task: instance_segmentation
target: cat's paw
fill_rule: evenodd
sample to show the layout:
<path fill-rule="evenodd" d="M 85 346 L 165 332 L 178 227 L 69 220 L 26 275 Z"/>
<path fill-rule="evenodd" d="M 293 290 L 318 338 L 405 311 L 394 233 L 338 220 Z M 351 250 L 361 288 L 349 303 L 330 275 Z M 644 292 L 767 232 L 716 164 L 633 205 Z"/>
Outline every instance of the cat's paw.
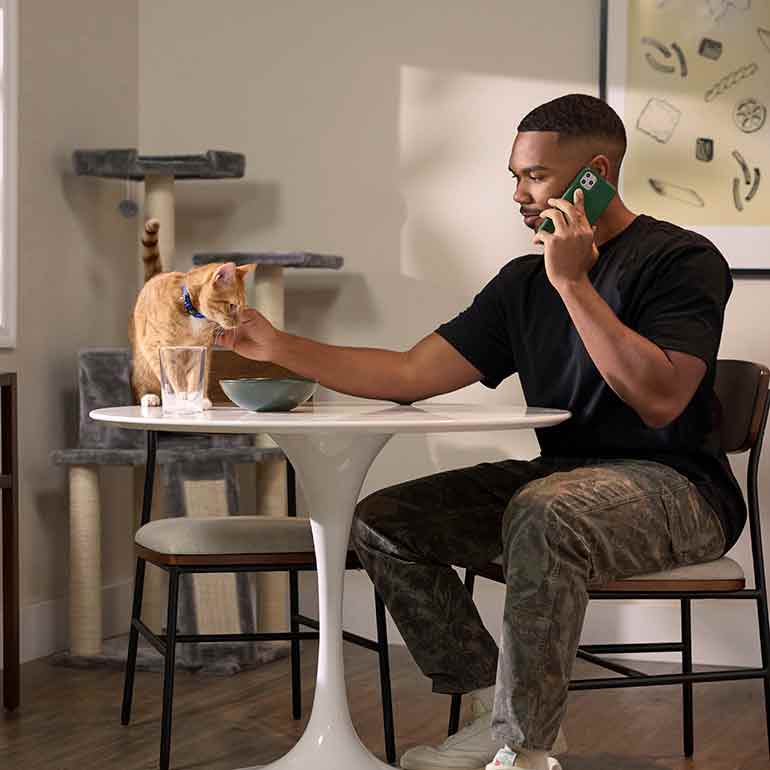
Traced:
<path fill-rule="evenodd" d="M 212 409 L 212 402 L 207 398 L 203 398 L 202 403 L 202 407 L 203 411 L 207 411 Z"/>
<path fill-rule="evenodd" d="M 158 407 L 162 404 L 159 396 L 155 394 L 145 394 L 140 401 L 141 406 L 143 410 L 154 407 Z"/>

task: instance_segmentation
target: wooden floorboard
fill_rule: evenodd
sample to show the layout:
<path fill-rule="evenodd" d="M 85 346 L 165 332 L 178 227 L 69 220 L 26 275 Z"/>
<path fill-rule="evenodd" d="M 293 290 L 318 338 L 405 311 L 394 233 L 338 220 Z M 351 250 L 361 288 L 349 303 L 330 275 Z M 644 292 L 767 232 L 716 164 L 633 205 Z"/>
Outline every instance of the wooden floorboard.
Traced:
<path fill-rule="evenodd" d="M 681 695 L 677 686 L 571 693 L 565 727 L 570 750 L 561 760 L 566 770 L 770 770 L 761 682 L 710 683 L 695 687 L 695 756 L 687 761 L 681 754 Z M 0 770 L 150 770 L 157 767 L 162 678 L 156 673 L 137 673 L 133 720 L 127 728 L 119 724 L 122 674 L 115 671 L 56 668 L 45 659 L 25 664 L 22 669 L 22 705 L 16 712 L 4 712 L 0 725 Z M 182 673 L 176 676 L 171 766 L 175 770 L 229 770 L 269 762 L 285 753 L 300 737 L 312 703 L 316 644 L 303 643 L 303 720 L 295 723 L 290 717 L 289 660 L 281 660 L 252 671 L 224 678 Z M 445 735 L 449 698 L 431 693 L 430 686 L 403 647 L 391 649 L 398 754 L 419 743 L 439 743 Z M 354 723 L 364 743 L 382 759 L 384 755 L 376 654 L 345 644 L 346 676 Z M 581 676 L 600 675 L 599 670 L 579 661 L 576 673 Z M 643 664 L 653 673 L 666 666 Z"/>

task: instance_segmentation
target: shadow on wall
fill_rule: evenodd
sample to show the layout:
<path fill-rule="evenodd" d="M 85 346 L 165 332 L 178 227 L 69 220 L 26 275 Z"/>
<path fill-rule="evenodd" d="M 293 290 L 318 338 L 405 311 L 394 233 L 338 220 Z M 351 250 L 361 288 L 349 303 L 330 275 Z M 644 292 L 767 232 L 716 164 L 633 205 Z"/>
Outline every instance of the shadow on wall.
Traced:
<path fill-rule="evenodd" d="M 117 207 L 122 196 L 123 182 L 78 176 L 71 172 L 63 172 L 60 177 L 62 193 L 79 234 L 83 238 L 86 248 L 76 254 L 69 254 L 64 250 L 56 255 L 57 267 L 62 275 L 68 275 L 68 260 L 72 259 L 77 271 L 88 283 L 95 297 L 104 292 L 114 291 L 117 281 L 131 277 L 128 286 L 134 287 L 138 267 L 132 262 L 127 263 L 119 256 L 137 253 L 138 238 L 135 220 L 124 219 L 118 212 Z M 84 264 L 84 257 L 90 260 Z"/>
<path fill-rule="evenodd" d="M 219 180 L 215 182 L 196 181 L 176 183 L 175 188 L 176 212 L 176 242 L 175 269 L 186 271 L 192 267 L 192 254 L 207 251 L 251 251 L 270 250 L 262 246 L 257 246 L 262 231 L 270 231 L 281 222 L 281 185 L 275 181 L 242 180 Z"/>
<path fill-rule="evenodd" d="M 400 187 L 407 213 L 401 233 L 401 272 L 405 275 L 458 289 L 473 287 L 473 294 L 513 256 L 541 251 L 532 245 L 532 232 L 524 226 L 513 198 L 514 186 L 506 165 L 519 120 L 535 105 L 558 94 L 537 91 L 532 81 L 513 74 L 482 74 L 402 65 L 399 69 L 398 127 Z M 593 90 L 593 84 L 572 83 L 559 90 Z"/>
<path fill-rule="evenodd" d="M 304 330 L 314 338 L 328 342 L 325 329 L 331 309 L 335 308 L 335 326 L 341 325 L 343 329 L 363 326 L 372 329 L 385 322 L 378 304 L 373 301 L 371 288 L 366 276 L 360 272 L 312 271 L 287 271 L 285 311 L 286 327 L 291 330 Z M 313 273 L 306 276 L 304 272 Z"/>

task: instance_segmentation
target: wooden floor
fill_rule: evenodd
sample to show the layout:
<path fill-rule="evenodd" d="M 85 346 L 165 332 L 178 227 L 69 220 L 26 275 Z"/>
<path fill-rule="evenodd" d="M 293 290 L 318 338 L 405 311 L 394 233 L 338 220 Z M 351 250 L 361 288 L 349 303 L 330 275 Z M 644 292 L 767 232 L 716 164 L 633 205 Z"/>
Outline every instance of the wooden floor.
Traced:
<path fill-rule="evenodd" d="M 561 759 L 565 770 L 770 770 L 761 683 L 739 682 L 695 686 L 696 750 L 693 760 L 685 760 L 681 753 L 681 704 L 679 688 L 650 688 L 572 693 L 565 728 L 571 751 Z M 160 674 L 138 673 L 132 724 L 124 728 L 119 721 L 122 673 L 99 670 L 77 670 L 51 666 L 45 659 L 22 666 L 22 706 L 0 720 L 0 770 L 149 770 L 157 767 L 159 735 L 161 681 Z M 316 644 L 303 644 L 304 720 L 295 723 L 290 717 L 289 665 L 287 659 L 227 679 L 180 673 L 176 678 L 171 766 L 175 769 L 229 770 L 268 762 L 284 754 L 300 736 L 312 702 Z M 415 744 L 440 742 L 445 735 L 449 698 L 434 694 L 403 646 L 391 649 L 398 754 Z M 376 654 L 345 644 L 347 683 L 354 723 L 364 743 L 384 759 Z M 577 674 L 591 675 L 598 670 L 579 662 Z"/>

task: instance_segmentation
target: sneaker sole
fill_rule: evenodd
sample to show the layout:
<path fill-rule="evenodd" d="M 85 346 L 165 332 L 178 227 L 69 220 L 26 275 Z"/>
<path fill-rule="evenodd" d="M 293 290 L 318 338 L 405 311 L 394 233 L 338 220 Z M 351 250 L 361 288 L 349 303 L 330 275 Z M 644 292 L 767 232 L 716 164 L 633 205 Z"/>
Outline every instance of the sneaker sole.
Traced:
<path fill-rule="evenodd" d="M 562 767 L 558 760 L 552 757 L 549 757 L 548 764 L 548 770 L 562 770 Z M 493 764 L 489 763 L 481 770 L 499 770 L 499 768 L 495 768 Z M 520 770 L 525 770 L 527 769 L 522 767 Z M 515 766 L 512 770 L 516 770 Z"/>

